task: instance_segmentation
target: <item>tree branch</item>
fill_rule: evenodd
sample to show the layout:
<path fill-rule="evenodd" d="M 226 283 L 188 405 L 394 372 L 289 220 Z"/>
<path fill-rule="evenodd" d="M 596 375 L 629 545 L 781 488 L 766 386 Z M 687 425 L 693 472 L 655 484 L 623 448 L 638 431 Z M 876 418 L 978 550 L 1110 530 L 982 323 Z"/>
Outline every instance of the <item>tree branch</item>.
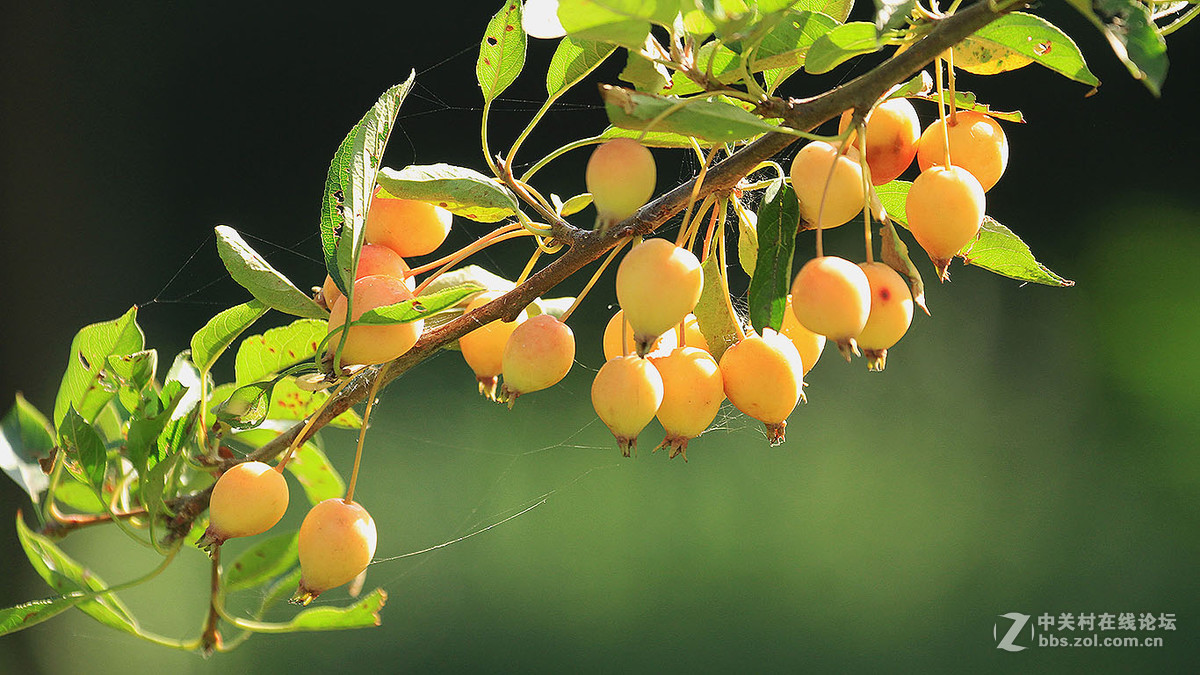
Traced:
<path fill-rule="evenodd" d="M 338 415 L 365 398 L 374 377 L 382 377 L 384 386 L 467 332 L 497 319 L 513 319 L 529 304 L 590 263 L 597 260 L 626 236 L 653 232 L 686 207 L 694 189 L 694 179 L 672 189 L 646 205 L 627 220 L 603 233 L 563 227 L 555 228 L 554 237 L 570 248 L 511 292 L 423 334 L 413 348 L 399 358 L 381 366 L 366 369 L 324 408 L 304 439 L 316 433 Z M 939 20 L 926 36 L 901 53 L 851 81 L 810 99 L 775 100 L 765 103 L 761 111 L 767 116 L 782 118 L 787 127 L 808 132 L 850 108 L 869 108 L 895 85 L 912 77 L 940 54 L 1009 11 L 1027 6 L 1024 1 L 996 10 L 989 0 L 982 0 L 948 17 Z M 729 191 L 761 162 L 776 155 L 798 139 L 792 134 L 770 133 L 745 146 L 711 168 L 697 194 L 699 200 L 713 193 Z M 298 437 L 305 425 L 301 422 L 258 449 L 245 459 L 264 460 L 275 457 Z M 183 497 L 172 505 L 185 514 L 199 514 L 207 505 L 207 491 Z"/>

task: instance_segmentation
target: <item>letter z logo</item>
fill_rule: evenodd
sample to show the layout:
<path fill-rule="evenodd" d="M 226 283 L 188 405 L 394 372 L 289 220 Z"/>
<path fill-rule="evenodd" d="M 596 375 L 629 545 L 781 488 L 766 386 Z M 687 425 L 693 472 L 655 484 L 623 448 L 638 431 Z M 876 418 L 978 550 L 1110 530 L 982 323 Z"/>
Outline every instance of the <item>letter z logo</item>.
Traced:
<path fill-rule="evenodd" d="M 1031 616 L 1018 613 L 1008 613 L 999 616 L 1002 618 L 1009 619 L 1012 623 L 1007 632 L 1002 638 L 997 638 L 998 628 L 998 624 L 994 624 L 993 631 L 993 637 L 997 642 L 997 648 L 1012 652 L 1018 652 L 1026 649 L 1028 647 L 1015 644 L 1015 640 L 1024 628 Z"/>

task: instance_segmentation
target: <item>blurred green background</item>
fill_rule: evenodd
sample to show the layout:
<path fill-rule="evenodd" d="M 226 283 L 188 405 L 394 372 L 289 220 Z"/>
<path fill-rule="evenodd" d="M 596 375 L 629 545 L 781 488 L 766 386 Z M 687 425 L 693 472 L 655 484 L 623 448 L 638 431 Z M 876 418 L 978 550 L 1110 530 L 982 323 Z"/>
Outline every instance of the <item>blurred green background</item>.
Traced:
<path fill-rule="evenodd" d="M 952 283 L 928 290 L 933 317 L 919 317 L 880 375 L 826 353 L 809 377 L 808 402 L 792 416 L 786 445 L 771 449 L 758 425 L 727 407 L 717 429 L 692 444 L 687 464 L 647 452 L 662 432 L 652 423 L 637 457 L 623 461 L 587 399 L 591 376 L 601 362 L 599 334 L 612 309 L 611 281 L 601 283 L 572 322 L 580 346 L 577 367 L 557 389 L 523 398 L 512 412 L 478 399 L 469 371 L 453 353 L 438 356 L 388 388 L 376 413 L 358 494 L 380 525 L 380 545 L 367 582 L 390 593 L 381 628 L 367 631 L 257 637 L 236 651 L 207 660 L 143 644 L 74 612 L 0 641 L 0 672 L 301 672 L 359 667 L 373 671 L 725 670 L 1114 672 L 1184 670 L 1200 656 L 1198 554 L 1200 284 L 1193 277 L 1200 249 L 1193 92 L 1200 40 L 1187 28 L 1171 41 L 1172 73 L 1159 101 L 1128 77 L 1103 40 L 1059 2 L 1043 11 L 1075 36 L 1104 84 L 1098 94 L 1034 67 L 996 78 L 959 80 L 999 109 L 1021 108 L 1030 124 L 1007 126 L 1012 154 L 1006 177 L 989 193 L 989 212 L 1021 235 L 1045 264 L 1079 284 L 1070 290 L 1028 286 L 956 264 Z M 411 7 L 130 3 L 112 7 L 48 1 L 13 7 L 3 30 L 2 171 L 6 350 L 0 358 L 0 409 L 20 390 L 42 410 L 50 410 L 71 337 L 84 324 L 113 318 L 137 302 L 148 341 L 168 359 L 212 313 L 246 298 L 214 255 L 212 225 L 232 224 L 301 286 L 321 282 L 316 211 L 329 156 L 377 93 L 418 69 L 418 88 L 405 106 L 385 162 L 391 166 L 442 161 L 480 168 L 475 53 L 493 3 Z M 993 630 L 1006 631 L 1006 613 L 1175 613 L 1178 625 L 1161 648 L 997 650 Z M 152 585 L 123 595 L 151 631 L 191 636 L 205 617 L 207 562 L 189 554 Z M 11 518 L 28 499 L 7 480 L 0 485 L 0 602 L 5 606 L 51 594 L 20 553 Z M 65 547 L 112 583 L 139 575 L 155 562 L 117 533 L 84 532 Z M 504 148 L 540 102 L 548 45 L 531 46 L 528 73 L 497 105 L 492 145 Z M 584 86 L 525 148 L 526 162 L 605 121 L 592 91 Z M 544 175 L 546 190 L 566 196 L 582 191 L 582 153 Z M 529 249 L 513 245 L 476 261 L 514 277 Z M 350 433 L 326 433 L 329 455 L 348 474 L 353 450 Z M 786 94 L 807 95 L 858 72 L 845 67 L 826 79 L 795 79 Z M 663 184 L 695 171 L 687 159 L 660 151 Z M 533 505 L 532 510 L 486 532 L 430 553 L 387 560 L 470 534 Z M 855 234 L 834 232 L 832 250 L 858 258 Z M 485 231 L 460 219 L 449 248 Z M 621 64 L 610 64 L 602 79 L 613 82 Z M 320 599 L 344 605 L 344 590 Z"/>

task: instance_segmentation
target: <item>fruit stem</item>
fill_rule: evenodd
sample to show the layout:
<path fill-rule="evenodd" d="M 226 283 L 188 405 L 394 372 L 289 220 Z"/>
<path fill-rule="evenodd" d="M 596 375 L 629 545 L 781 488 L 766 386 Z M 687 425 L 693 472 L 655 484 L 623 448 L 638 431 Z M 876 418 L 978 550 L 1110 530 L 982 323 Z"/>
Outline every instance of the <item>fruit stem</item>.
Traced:
<path fill-rule="evenodd" d="M 481 248 L 494 243 L 493 239 L 507 233 L 514 232 L 521 227 L 519 223 L 508 223 L 499 227 L 460 249 L 441 258 L 410 269 L 410 277 L 425 273 L 444 265 L 454 260 L 465 251 L 476 252 Z"/>
<path fill-rule="evenodd" d="M 516 285 L 520 285 L 528 278 L 537 262 L 543 252 L 542 246 L 537 246 L 520 274 L 513 284 Z"/>
<path fill-rule="evenodd" d="M 942 124 L 942 132 L 945 157 L 945 168 L 950 170 L 951 164 L 950 146 L 948 136 L 948 124 L 946 116 L 946 103 L 944 93 L 942 70 L 942 60 L 940 56 L 934 60 L 935 77 L 938 94 L 938 102 L 939 118 Z"/>
<path fill-rule="evenodd" d="M 626 237 L 616 244 L 583 288 L 577 295 L 572 303 L 560 318 L 560 321 L 566 321 L 598 280 L 601 275 L 606 268 L 623 248 L 633 237 Z M 624 324 L 621 329 L 624 331 Z M 624 340 L 624 333 L 621 338 Z"/>
<path fill-rule="evenodd" d="M 703 245 L 705 258 L 711 244 L 716 224 L 719 218 L 723 230 L 726 220 L 726 216 L 729 205 L 729 200 L 727 196 L 717 199 L 713 205 L 711 214 Z M 689 242 L 689 251 L 693 243 Z"/>
<path fill-rule="evenodd" d="M 871 181 L 867 157 L 868 148 L 867 143 L 866 123 L 864 119 L 858 123 L 858 136 L 860 140 L 860 163 L 864 195 L 863 216 L 866 257 L 867 264 L 874 263 L 872 236 L 870 200 L 872 192 Z"/>
<path fill-rule="evenodd" d="M 708 168 L 715 156 L 720 146 L 714 144 L 706 157 L 694 182 L 690 197 L 684 214 L 680 231 L 675 243 L 680 246 L 686 241 L 689 222 L 700 190 L 707 174 Z M 694 138 L 690 138 L 693 147 L 698 153 L 702 152 L 698 143 Z"/>
<path fill-rule="evenodd" d="M 343 500 L 347 505 L 352 503 L 361 461 L 363 446 L 370 416 L 380 388 L 383 378 L 377 374 L 370 388 L 358 439 L 352 472 L 346 495 Z"/>
<path fill-rule="evenodd" d="M 489 246 L 503 241 L 524 236 L 532 236 L 529 232 L 518 229 L 493 238 L 481 244 L 481 240 L 470 246 L 464 248 L 449 261 L 419 284 L 413 292 L 413 296 L 419 296 L 433 281 L 452 268 L 464 259 Z"/>
<path fill-rule="evenodd" d="M 322 411 L 333 401 L 336 400 L 337 396 L 354 378 L 347 378 L 340 382 L 316 411 L 311 415 L 300 433 L 289 445 L 286 451 L 274 468 L 281 473 L 297 448 L 301 443 L 301 439 L 306 438 L 309 431 L 320 416 Z"/>
<path fill-rule="evenodd" d="M 572 150 L 598 144 L 603 142 L 607 139 L 601 135 L 591 137 L 578 140 L 560 147 L 547 155 L 530 167 L 519 179 L 521 183 L 526 183 L 531 179 L 534 174 L 555 159 Z"/>
<path fill-rule="evenodd" d="M 949 88 L 949 123 L 952 127 L 957 124 L 957 112 L 955 88 L 956 85 L 954 67 L 954 54 L 953 49 L 946 51 L 948 55 L 947 60 L 947 80 Z"/>

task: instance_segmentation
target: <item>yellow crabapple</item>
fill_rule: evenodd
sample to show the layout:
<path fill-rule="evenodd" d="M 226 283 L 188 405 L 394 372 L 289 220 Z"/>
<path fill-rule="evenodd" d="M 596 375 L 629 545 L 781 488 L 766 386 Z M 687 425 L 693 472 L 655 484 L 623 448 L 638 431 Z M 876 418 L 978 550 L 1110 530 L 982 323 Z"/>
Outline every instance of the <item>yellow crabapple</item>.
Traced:
<path fill-rule="evenodd" d="M 921 170 L 925 171 L 934 166 L 945 165 L 945 141 L 942 129 L 947 129 L 952 165 L 966 169 L 976 178 L 985 192 L 995 185 L 1005 171 L 1009 153 L 1008 144 L 1004 131 L 995 119 L 973 111 L 958 111 L 955 116 L 955 123 L 943 125 L 943 121 L 939 119 L 927 127 L 919 140 L 917 159 Z"/>
<path fill-rule="evenodd" d="M 433 252 L 445 241 L 452 224 L 452 213 L 444 208 L 427 202 L 405 199 L 384 197 L 377 193 L 372 202 L 363 228 L 366 243 L 379 244 L 389 247 L 402 257 L 420 256 Z"/>
<path fill-rule="evenodd" d="M 511 407 L 518 396 L 547 388 L 561 381 L 569 371 L 574 361 L 575 343 L 573 332 L 566 324 L 550 314 L 542 314 L 530 318 L 518 325 L 509 337 L 502 355 L 502 371 L 503 383 L 501 396 Z"/>
<path fill-rule="evenodd" d="M 591 389 L 591 396 L 594 408 L 600 418 L 615 436 L 623 455 L 628 457 L 636 445 L 637 436 L 654 417 L 664 397 L 664 384 L 659 372 L 649 360 L 633 355 L 616 357 L 607 361 L 596 374 Z"/>
<path fill-rule="evenodd" d="M 665 437 L 659 447 L 669 447 L 669 458 L 682 454 L 685 461 L 688 441 L 704 432 L 714 420 L 725 397 L 723 382 L 719 365 L 708 352 L 697 347 L 687 346 L 677 348 L 664 356 L 650 356 L 650 360 L 662 378 L 664 394 L 656 415 L 665 431 Z"/>
<path fill-rule="evenodd" d="M 811 370 L 819 358 L 827 339 L 824 335 L 815 333 L 804 327 L 796 317 L 793 308 L 791 295 L 789 293 L 780 332 L 791 340 L 799 353 L 803 364 L 803 372 L 805 376 Z"/>
<path fill-rule="evenodd" d="M 281 472 L 263 462 L 247 461 L 235 465 L 224 472 L 213 486 L 209 504 L 209 526 L 196 545 L 206 550 L 220 545 L 229 538 L 251 536 L 266 531 L 275 525 L 285 513 L 290 498 L 286 481 Z"/>
<path fill-rule="evenodd" d="M 528 318 L 523 310 L 515 321 L 496 320 L 473 330 L 459 338 L 458 343 L 462 355 L 477 377 L 480 393 L 490 400 L 496 400 L 497 377 L 502 373 L 502 358 L 507 341 L 517 326 Z M 473 297 L 463 312 L 469 312 L 494 300 L 504 294 L 502 291 L 485 291 Z"/>
<path fill-rule="evenodd" d="M 870 169 L 872 184 L 882 185 L 899 177 L 911 164 L 917 152 L 917 146 L 921 133 L 920 123 L 913 105 L 906 98 L 894 98 L 880 103 L 869 114 L 866 121 L 867 151 L 867 163 Z M 839 134 L 850 125 L 852 111 L 847 110 L 839 120 Z M 861 143 L 856 137 L 856 132 L 852 132 L 851 138 L 855 148 L 861 151 Z"/>
<path fill-rule="evenodd" d="M 863 209 L 864 201 L 863 178 L 857 151 L 851 147 L 847 149 L 845 154 L 840 154 L 835 146 L 822 141 L 811 141 L 796 154 L 791 165 L 790 174 L 801 215 L 801 228 L 816 229 L 818 214 L 821 220 L 820 227 L 826 229 L 839 226 L 849 221 Z"/>
<path fill-rule="evenodd" d="M 823 256 L 807 261 L 794 279 L 791 289 L 793 314 L 802 326 L 835 342 L 846 359 L 855 348 L 854 340 L 865 325 L 870 311 L 870 287 L 866 275 L 858 265 L 838 256 Z"/>
<path fill-rule="evenodd" d="M 356 279 L 376 275 L 386 275 L 403 279 L 410 290 L 415 289 L 415 280 L 410 274 L 409 268 L 403 259 L 391 249 L 383 245 L 364 244 L 361 250 L 356 273 Z M 331 276 L 327 275 L 322 288 L 321 294 L 326 308 L 331 308 L 336 301 L 343 295 L 334 282 Z"/>
<path fill-rule="evenodd" d="M 321 593 L 351 581 L 364 571 L 373 557 L 377 542 L 376 526 L 368 512 L 359 504 L 334 497 L 320 502 L 311 509 L 302 522 L 298 537 L 298 554 L 302 574 L 298 589 L 290 601 L 296 604 L 307 605 Z"/>
<path fill-rule="evenodd" d="M 379 364 L 392 360 L 407 352 L 417 341 L 423 328 L 423 319 L 412 322 L 388 325 L 357 325 L 349 327 L 339 366 Z M 352 320 L 358 320 L 365 311 L 412 299 L 412 292 L 402 279 L 385 275 L 371 275 L 357 280 L 354 285 L 354 298 Z M 332 306 L 328 330 L 333 331 L 346 323 L 347 300 L 343 296 Z M 335 351 L 341 338 L 340 334 L 330 338 L 327 349 L 332 355 Z"/>
<path fill-rule="evenodd" d="M 967 170 L 958 166 L 934 166 L 920 174 L 910 187 L 906 200 L 908 228 L 933 262 L 942 281 L 946 280 L 948 267 L 953 257 L 977 235 L 985 213 L 985 194 L 978 180 Z"/>
<path fill-rule="evenodd" d="M 871 288 L 871 310 L 866 324 L 855 340 L 867 359 L 869 370 L 878 371 L 883 370 L 886 364 L 887 350 L 899 341 L 910 325 L 913 317 L 913 300 L 907 281 L 891 267 L 881 262 L 859 263 L 867 277 Z"/>
<path fill-rule="evenodd" d="M 625 317 L 634 333 L 635 352 L 644 356 L 657 338 L 681 322 L 697 305 L 703 285 L 703 274 L 700 263 L 690 251 L 662 238 L 652 238 L 635 245 L 624 257 L 618 267 L 616 278 L 616 294 Z"/>
<path fill-rule="evenodd" d="M 597 223 L 601 231 L 628 218 L 646 203 L 653 194 L 656 185 L 657 171 L 653 156 L 647 148 L 631 138 L 616 138 L 597 146 L 590 157 L 586 167 L 585 180 L 598 214 Z"/>
<path fill-rule="evenodd" d="M 768 329 L 762 336 L 751 334 L 728 348 L 722 356 L 719 364 L 725 396 L 741 411 L 765 424 L 770 444 L 777 445 L 783 442 L 787 418 L 803 398 L 803 365 L 797 349 L 787 337 Z"/>

